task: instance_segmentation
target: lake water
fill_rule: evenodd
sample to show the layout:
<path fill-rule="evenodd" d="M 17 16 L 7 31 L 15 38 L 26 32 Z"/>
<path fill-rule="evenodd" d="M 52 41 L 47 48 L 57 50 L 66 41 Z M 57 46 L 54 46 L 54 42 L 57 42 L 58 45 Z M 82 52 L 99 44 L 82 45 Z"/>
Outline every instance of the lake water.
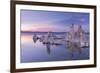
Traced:
<path fill-rule="evenodd" d="M 84 60 L 89 59 L 89 48 L 81 48 L 81 52 L 80 53 L 80 49 L 74 48 L 72 51 L 71 49 L 66 47 L 66 45 L 50 45 L 50 44 L 48 45 L 44 44 L 38 40 L 36 41 L 38 42 L 34 43 L 32 37 L 33 39 L 33 35 L 31 32 L 30 34 L 26 33 L 22 33 L 21 36 L 21 53 L 20 51 L 21 55 L 21 63 L 25 63 L 36 62 L 40 62 L 55 61 L 61 61 L 76 60 Z M 37 33 L 38 36 L 44 35 L 46 33 Z M 61 35 L 60 33 L 59 35 Z"/>

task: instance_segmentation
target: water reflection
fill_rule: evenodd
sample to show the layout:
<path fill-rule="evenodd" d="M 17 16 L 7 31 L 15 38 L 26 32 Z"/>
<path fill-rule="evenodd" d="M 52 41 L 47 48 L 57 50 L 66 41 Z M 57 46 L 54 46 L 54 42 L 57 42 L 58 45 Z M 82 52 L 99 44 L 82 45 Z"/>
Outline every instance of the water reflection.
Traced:
<path fill-rule="evenodd" d="M 61 43 L 63 44 L 52 43 L 48 42 L 43 42 L 43 40 L 42 40 L 38 37 L 36 41 L 33 40 L 33 41 L 35 44 L 38 39 L 45 47 L 46 47 L 48 55 L 50 55 L 52 51 L 51 50 L 53 49 L 52 46 L 58 47 L 62 46 L 62 45 L 66 47 L 66 50 L 69 50 L 70 56 L 69 58 L 73 58 L 74 56 L 74 52 L 77 51 L 79 55 L 82 53 L 82 49 L 88 48 L 86 47 L 82 48 L 77 45 L 77 43 L 69 42 L 64 43 L 66 44 Z M 65 42 L 64 40 L 63 42 Z M 43 35 L 43 37 L 44 37 L 44 36 Z M 61 47 L 61 49 L 62 49 L 62 48 Z M 67 53 L 67 52 L 66 51 L 66 53 Z"/>
<path fill-rule="evenodd" d="M 51 50 L 52 49 L 51 46 L 55 46 L 57 46 L 55 47 L 62 45 L 60 44 L 54 44 L 49 42 L 47 43 L 42 43 L 46 46 L 47 52 L 50 56 Z"/>
<path fill-rule="evenodd" d="M 67 42 L 66 48 L 69 50 L 71 58 L 72 57 L 74 56 L 74 51 L 77 51 L 79 55 L 82 53 L 82 48 L 77 45 L 79 44 L 71 42 Z"/>
<path fill-rule="evenodd" d="M 62 37 L 58 38 L 56 35 L 56 38 L 52 36 L 54 36 L 54 35 L 50 33 L 47 33 L 49 34 L 45 36 L 43 35 L 39 37 L 35 34 L 34 34 L 33 38 L 33 42 L 36 43 L 38 39 L 39 41 L 40 42 L 46 47 L 47 51 L 47 52 L 50 56 L 51 52 L 52 48 L 53 50 L 52 46 L 54 46 L 59 47 L 63 45 L 64 47 L 65 45 L 66 50 L 69 50 L 70 56 L 70 58 L 74 57 L 74 53 L 75 51 L 78 52 L 79 56 L 82 52 L 82 49 L 89 48 L 89 46 L 80 46 L 80 42 L 76 42 L 66 41 L 65 38 L 60 38 Z M 62 48 L 61 47 L 61 49 L 62 49 Z"/>
<path fill-rule="evenodd" d="M 51 45 L 49 41 L 46 45 L 45 43 L 47 49 L 47 53 L 50 54 L 51 52 L 51 48 L 50 50 Z"/>
<path fill-rule="evenodd" d="M 89 47 L 85 48 L 87 47 L 78 47 L 78 43 L 65 41 L 66 40 L 61 37 L 61 36 L 65 34 L 57 34 L 56 33 L 56 38 L 51 38 L 48 40 L 45 39 L 47 41 L 49 42 L 45 42 L 44 39 L 46 37 L 46 34 L 48 33 L 43 34 L 45 33 L 36 33 L 35 37 L 36 39 L 35 41 L 33 38 L 35 33 L 33 34 L 34 33 L 28 34 L 29 33 L 25 34 L 23 33 L 21 37 L 22 42 L 21 43 L 21 62 L 35 62 L 50 61 L 58 61 L 73 60 L 78 60 L 89 59 Z M 52 40 L 54 39 L 54 41 L 50 41 Z M 59 35 L 59 37 L 57 36 Z M 74 46 L 71 46 L 72 45 Z"/>

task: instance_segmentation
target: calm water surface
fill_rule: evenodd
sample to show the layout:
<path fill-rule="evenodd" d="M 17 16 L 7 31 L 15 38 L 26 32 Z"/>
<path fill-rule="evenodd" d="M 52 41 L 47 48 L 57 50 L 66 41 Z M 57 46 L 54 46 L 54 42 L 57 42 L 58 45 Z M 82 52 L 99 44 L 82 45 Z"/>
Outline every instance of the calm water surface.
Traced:
<path fill-rule="evenodd" d="M 80 53 L 80 50 L 76 48 L 73 50 L 71 50 L 64 45 L 52 45 L 48 44 L 50 45 L 42 44 L 43 43 L 38 40 L 37 40 L 36 44 L 35 42 L 34 44 L 32 37 L 33 39 L 33 35 L 31 34 L 23 34 L 22 32 L 21 37 L 21 53 L 20 51 L 21 55 L 21 63 L 39 62 L 52 61 L 60 61 L 75 60 L 84 60 L 89 59 L 89 48 L 81 48 L 82 53 L 81 51 Z M 41 36 L 42 34 L 42 33 L 40 34 L 39 32 L 38 36 Z"/>

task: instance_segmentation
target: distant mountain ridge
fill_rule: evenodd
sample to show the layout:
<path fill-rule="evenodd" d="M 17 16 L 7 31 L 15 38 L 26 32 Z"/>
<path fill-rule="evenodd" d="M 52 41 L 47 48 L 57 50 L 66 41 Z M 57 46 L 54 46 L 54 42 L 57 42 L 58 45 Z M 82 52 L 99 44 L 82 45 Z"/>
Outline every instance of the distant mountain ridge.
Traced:
<path fill-rule="evenodd" d="M 47 32 L 36 31 L 32 32 L 34 31 L 21 31 L 21 33 L 49 33 Z M 51 32 L 54 33 L 68 33 L 66 32 Z M 85 34 L 89 34 L 89 32 L 85 32 Z"/>

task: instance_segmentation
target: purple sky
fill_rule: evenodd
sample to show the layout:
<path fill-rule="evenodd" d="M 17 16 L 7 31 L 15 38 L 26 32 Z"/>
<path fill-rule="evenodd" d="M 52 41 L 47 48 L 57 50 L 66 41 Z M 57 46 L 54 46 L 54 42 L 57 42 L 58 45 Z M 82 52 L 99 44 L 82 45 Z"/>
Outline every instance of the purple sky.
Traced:
<path fill-rule="evenodd" d="M 87 32 L 89 32 L 89 13 L 85 13 L 73 12 L 64 12 L 50 11 L 41 11 L 37 10 L 39 11 L 35 10 L 21 10 L 21 31 L 40 31 L 44 32 L 48 31 L 59 32 L 66 32 L 71 24 L 75 24 L 77 25 L 81 24 L 82 25 L 84 30 Z"/>

